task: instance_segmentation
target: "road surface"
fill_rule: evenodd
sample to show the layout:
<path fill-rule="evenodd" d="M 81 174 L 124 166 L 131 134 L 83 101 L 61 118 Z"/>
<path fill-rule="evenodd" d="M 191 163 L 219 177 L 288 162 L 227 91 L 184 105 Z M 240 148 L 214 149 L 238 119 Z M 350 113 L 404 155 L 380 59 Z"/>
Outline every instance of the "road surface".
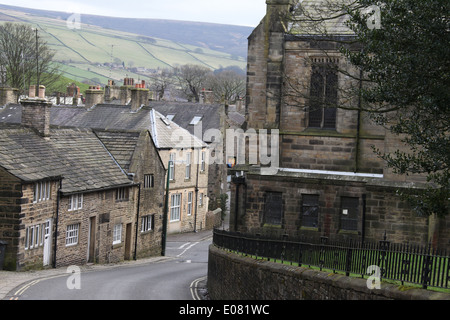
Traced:
<path fill-rule="evenodd" d="M 201 281 L 206 279 L 207 271 L 208 248 L 212 241 L 211 235 L 202 239 L 186 235 L 186 237 L 179 235 L 175 237 L 169 237 L 166 247 L 166 259 L 157 262 L 123 265 L 96 271 L 81 271 L 75 267 L 73 272 L 45 279 L 40 279 L 24 284 L 9 294 L 15 300 L 157 300 L 199 300 L 200 297 L 196 288 Z"/>

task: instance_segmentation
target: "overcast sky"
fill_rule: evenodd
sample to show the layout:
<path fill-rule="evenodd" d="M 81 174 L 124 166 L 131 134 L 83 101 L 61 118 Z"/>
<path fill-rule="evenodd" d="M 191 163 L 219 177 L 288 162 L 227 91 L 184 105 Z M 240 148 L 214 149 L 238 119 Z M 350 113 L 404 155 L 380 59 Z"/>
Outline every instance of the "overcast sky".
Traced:
<path fill-rule="evenodd" d="M 118 17 L 137 18 L 164 19 L 207 22 L 256 27 L 264 16 L 266 11 L 266 0 L 155 0 L 136 1 L 124 0 L 11 0 L 0 0 L 0 4 L 47 10 L 59 11 L 71 13 L 80 13 L 82 18 L 82 14 L 89 14 Z"/>

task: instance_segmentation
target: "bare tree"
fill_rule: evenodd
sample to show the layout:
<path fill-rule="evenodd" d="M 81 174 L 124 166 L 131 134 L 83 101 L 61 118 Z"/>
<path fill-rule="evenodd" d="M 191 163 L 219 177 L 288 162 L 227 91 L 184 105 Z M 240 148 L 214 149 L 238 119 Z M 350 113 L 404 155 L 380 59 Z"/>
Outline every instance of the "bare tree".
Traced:
<path fill-rule="evenodd" d="M 5 83 L 9 86 L 23 90 L 27 88 L 32 83 L 37 83 L 50 86 L 58 80 L 61 74 L 59 70 L 58 65 L 53 63 L 54 54 L 49 48 L 46 42 L 29 26 L 20 24 L 6 23 L 0 27 L 0 64 L 5 68 L 6 72 Z"/>
<path fill-rule="evenodd" d="M 163 69 L 154 75 L 150 77 L 153 80 L 151 85 L 151 89 L 155 91 L 157 94 L 157 100 L 161 100 L 163 99 L 165 94 L 169 88 L 170 87 L 175 84 L 174 71 L 170 69 Z"/>
<path fill-rule="evenodd" d="M 246 77 L 232 70 L 225 70 L 220 72 L 212 74 L 209 79 L 208 83 L 208 87 L 213 91 L 214 95 L 216 101 L 220 101 L 224 100 L 225 103 L 230 103 L 234 102 L 237 98 L 245 95 L 246 89 Z"/>
<path fill-rule="evenodd" d="M 188 64 L 175 69 L 175 76 L 177 80 L 179 86 L 188 99 L 196 102 L 200 102 L 200 93 L 202 88 L 207 84 L 207 80 L 212 71 L 206 67 L 195 65 Z"/>

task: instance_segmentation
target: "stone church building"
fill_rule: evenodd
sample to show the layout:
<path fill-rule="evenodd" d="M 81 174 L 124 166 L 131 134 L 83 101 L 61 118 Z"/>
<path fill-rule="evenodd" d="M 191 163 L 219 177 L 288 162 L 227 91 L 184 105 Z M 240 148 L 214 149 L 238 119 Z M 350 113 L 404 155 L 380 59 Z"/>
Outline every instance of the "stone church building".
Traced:
<path fill-rule="evenodd" d="M 288 22 L 282 19 L 292 8 L 293 0 L 267 0 L 267 14 L 249 37 L 248 50 L 246 118 L 243 130 L 267 131 L 280 138 L 270 141 L 259 141 L 259 147 L 276 143 L 277 163 L 270 164 L 276 169 L 268 175 L 264 170 L 265 163 L 238 162 L 232 172 L 230 219 L 230 230 L 235 231 L 281 236 L 286 234 L 290 237 L 304 236 L 377 241 L 385 237 L 391 242 L 430 243 L 436 246 L 450 248 L 450 219 L 418 216 L 412 208 L 397 196 L 397 191 L 414 188 L 424 188 L 426 184 L 424 177 L 395 175 L 374 152 L 373 148 L 388 152 L 402 148 L 400 139 L 371 121 L 368 115 L 358 110 L 358 99 L 345 99 L 341 89 L 359 85 L 353 78 L 334 70 L 346 70 L 349 75 L 357 72 L 340 53 L 337 42 L 325 39 L 322 35 L 303 34 L 301 28 L 294 34 L 287 32 Z M 334 34 L 339 40 L 352 36 L 342 29 L 342 21 L 336 21 Z M 330 108 L 329 104 L 349 106 L 354 108 Z"/>

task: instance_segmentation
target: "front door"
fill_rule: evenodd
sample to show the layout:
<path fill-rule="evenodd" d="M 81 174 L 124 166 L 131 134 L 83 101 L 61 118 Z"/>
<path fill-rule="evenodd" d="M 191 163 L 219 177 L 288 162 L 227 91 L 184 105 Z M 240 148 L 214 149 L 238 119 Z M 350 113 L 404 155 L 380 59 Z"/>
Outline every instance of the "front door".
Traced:
<path fill-rule="evenodd" d="M 53 220 L 49 219 L 44 223 L 44 240 L 43 261 L 43 265 L 46 266 L 50 265 L 51 257 L 51 247 L 52 239 L 51 235 L 52 225 L 52 221 Z"/>

